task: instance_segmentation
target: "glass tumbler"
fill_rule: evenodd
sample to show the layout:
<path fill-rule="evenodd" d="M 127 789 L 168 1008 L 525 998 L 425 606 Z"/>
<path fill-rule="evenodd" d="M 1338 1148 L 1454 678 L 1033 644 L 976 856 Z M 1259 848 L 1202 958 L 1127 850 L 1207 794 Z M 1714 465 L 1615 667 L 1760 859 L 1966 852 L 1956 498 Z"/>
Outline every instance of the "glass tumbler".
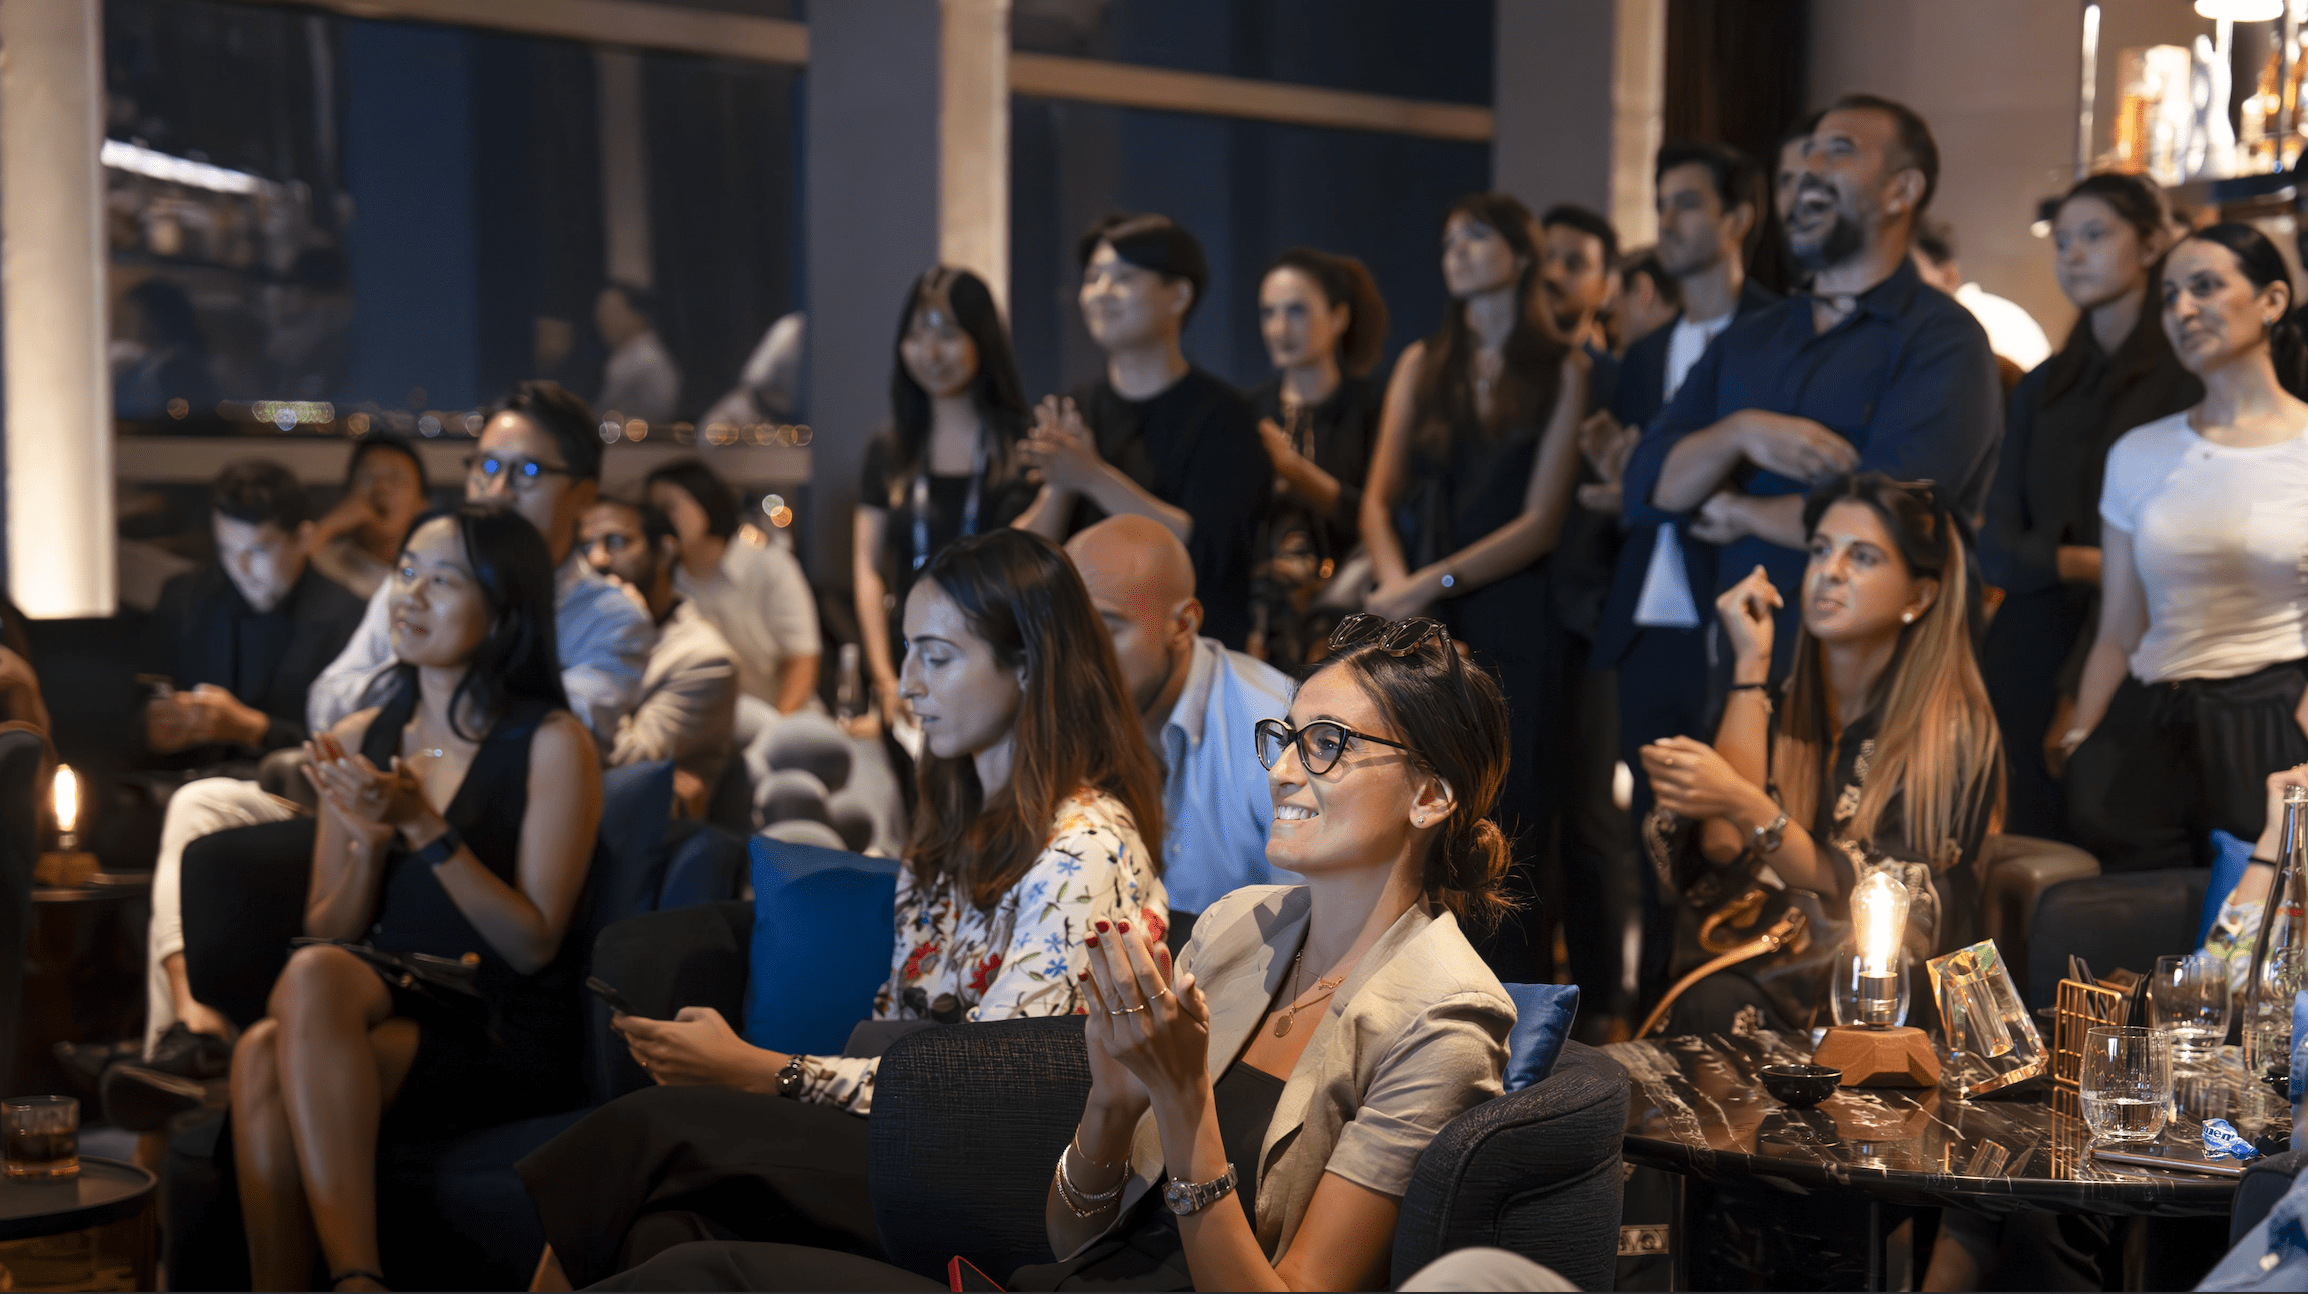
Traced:
<path fill-rule="evenodd" d="M 77 1176 L 79 1171 L 78 1138 L 79 1103 L 76 1098 L 57 1096 L 36 1096 L 0 1101 L 0 1171 L 13 1178 L 53 1179 Z"/>
<path fill-rule="evenodd" d="M 2226 1036 L 2232 1001 L 2224 962 L 2202 952 L 2158 957 L 2149 988 L 2153 1024 L 2171 1032 L 2174 1064 L 2191 1070 L 2215 1061 Z"/>
<path fill-rule="evenodd" d="M 2162 1029 L 2098 1025 L 2087 1032 L 2080 1075 L 2080 1095 L 2083 1118 L 2097 1142 L 2147 1141 L 2159 1136 L 2169 1120 L 2173 1095 L 2172 1038 Z"/>

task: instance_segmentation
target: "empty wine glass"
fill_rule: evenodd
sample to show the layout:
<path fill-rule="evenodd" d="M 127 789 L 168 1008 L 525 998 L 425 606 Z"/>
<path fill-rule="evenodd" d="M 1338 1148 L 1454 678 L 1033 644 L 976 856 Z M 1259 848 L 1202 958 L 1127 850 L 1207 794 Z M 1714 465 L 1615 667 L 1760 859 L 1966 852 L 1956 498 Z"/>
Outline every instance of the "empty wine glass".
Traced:
<path fill-rule="evenodd" d="M 2186 1069 L 2200 1067 L 2216 1059 L 2228 1030 L 2231 1002 L 2225 962 L 2202 952 L 2158 957 L 2149 990 L 2153 1024 L 2171 1032 L 2174 1064 Z"/>
<path fill-rule="evenodd" d="M 2082 1115 L 2097 1141 L 2118 1142 L 2151 1140 L 2161 1134 L 2169 1119 L 2173 1094 L 2172 1040 L 2168 1032 L 2155 1028 L 2096 1026 L 2088 1031 L 2082 1061 L 2080 1088 Z"/>

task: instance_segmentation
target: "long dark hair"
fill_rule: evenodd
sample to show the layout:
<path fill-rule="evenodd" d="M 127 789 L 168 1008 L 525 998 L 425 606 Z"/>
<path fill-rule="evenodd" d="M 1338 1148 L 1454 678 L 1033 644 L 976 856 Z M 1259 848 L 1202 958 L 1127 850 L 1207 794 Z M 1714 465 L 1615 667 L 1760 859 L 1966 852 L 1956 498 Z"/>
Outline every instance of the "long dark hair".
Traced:
<path fill-rule="evenodd" d="M 524 698 L 557 709 L 569 708 L 560 673 L 555 631 L 555 572 L 542 536 L 532 524 L 512 511 L 468 503 L 424 512 L 412 524 L 402 542 L 403 550 L 418 529 L 443 518 L 453 522 L 489 614 L 488 630 L 472 652 L 450 701 L 450 727 L 461 739 L 476 740 L 504 714 L 509 702 Z M 399 662 L 388 674 L 384 700 L 414 695 L 418 684 L 415 666 Z M 461 717 L 468 707 L 482 719 L 482 733 L 466 733 Z"/>
<path fill-rule="evenodd" d="M 1314 672 L 1336 667 L 1348 670 L 1424 767 L 1449 784 L 1455 800 L 1454 811 L 1425 859 L 1421 890 L 1477 931 L 1490 929 L 1519 905 L 1506 888 L 1512 855 L 1503 831 L 1490 816 L 1504 781 L 1510 757 L 1509 715 L 1503 693 L 1494 677 L 1479 665 L 1457 658 L 1455 649 L 1438 635 L 1402 657 L 1391 654 L 1375 639 L 1329 657 Z"/>
<path fill-rule="evenodd" d="M 2294 397 L 2308 399 L 2308 347 L 2294 318 L 2299 303 L 2289 268 L 2274 244 L 2257 229 L 2240 222 L 2222 222 L 2191 233 L 2180 241 L 2205 241 L 2224 247 L 2234 255 L 2240 271 L 2257 292 L 2279 282 L 2287 288 L 2287 311 L 2267 332 L 2271 362 L 2280 385 Z"/>
<path fill-rule="evenodd" d="M 1382 356 L 1390 320 L 1383 296 L 1368 268 L 1359 259 L 1306 247 L 1292 247 L 1279 255 L 1261 277 L 1261 283 L 1279 269 L 1292 269 L 1309 277 L 1331 307 L 1343 304 L 1349 308 L 1349 323 L 1337 342 L 1337 358 L 1342 371 L 1357 378 L 1373 370 Z"/>
<path fill-rule="evenodd" d="M 956 324 L 970 337 L 977 353 L 976 373 L 970 387 L 971 399 L 990 436 L 989 480 L 1006 479 L 1013 451 L 1032 419 L 1007 327 L 986 283 L 972 271 L 940 265 L 922 276 L 911 285 L 897 323 L 890 388 L 896 468 L 891 474 L 892 490 L 912 480 L 922 464 L 930 428 L 931 396 L 912 378 L 903 360 L 903 345 L 916 311 L 936 304 L 949 309 Z M 892 497 L 887 506 L 899 507 L 903 499 Z"/>
<path fill-rule="evenodd" d="M 1485 430 L 1494 436 L 1516 423 L 1543 422 L 1557 395 L 1562 357 L 1569 351 L 1541 301 L 1540 260 L 1531 213 L 1520 201 L 1506 194 L 1485 192 L 1462 196 L 1447 210 L 1444 222 L 1462 215 L 1494 231 L 1524 263 L 1516 284 L 1517 322 L 1502 350 L 1503 364 Z M 1445 444 L 1454 425 L 1477 412 L 1470 370 L 1475 343 L 1465 317 L 1465 302 L 1453 301 L 1446 308 L 1441 326 L 1427 342 L 1414 397 L 1420 440 L 1429 445 Z"/>
<path fill-rule="evenodd" d="M 1160 870 L 1162 830 L 1161 780 L 1105 629 L 1074 566 L 1056 545 L 1024 531 L 1002 528 L 953 541 L 930 561 L 916 587 L 932 583 L 953 601 L 1005 668 L 1024 668 L 1023 692 L 1014 722 L 1012 772 L 1006 788 L 988 802 L 969 756 L 942 758 L 925 751 L 917 766 L 919 800 L 906 857 L 922 889 L 932 892 L 949 883 L 968 893 L 980 908 L 991 908 L 1026 871 L 1048 840 L 1060 803 L 1084 789 L 1098 789 L 1122 802 L 1140 833 L 1151 867 Z"/>
<path fill-rule="evenodd" d="M 1870 702 L 1880 707 L 1881 720 L 1851 829 L 1856 841 L 1871 842 L 1884 809 L 1897 798 L 1907 845 L 1940 870 L 1956 862 L 1960 829 L 1969 811 L 1985 810 L 1992 825 L 2001 815 L 2005 773 L 2002 742 L 1973 648 L 1969 547 L 1962 521 L 1931 484 L 1907 484 L 1872 471 L 1843 476 L 1813 489 L 1804 503 L 1805 534 L 1812 534 L 1828 508 L 1846 501 L 1868 507 L 1885 527 L 1911 576 L 1937 579 L 1939 592 L 1922 614 L 1901 628 L 1899 642 Z M 1826 761 L 1833 747 L 1825 660 L 1808 627 L 1800 627 L 1771 767 L 1790 819 L 1807 825 L 1814 819 Z"/>

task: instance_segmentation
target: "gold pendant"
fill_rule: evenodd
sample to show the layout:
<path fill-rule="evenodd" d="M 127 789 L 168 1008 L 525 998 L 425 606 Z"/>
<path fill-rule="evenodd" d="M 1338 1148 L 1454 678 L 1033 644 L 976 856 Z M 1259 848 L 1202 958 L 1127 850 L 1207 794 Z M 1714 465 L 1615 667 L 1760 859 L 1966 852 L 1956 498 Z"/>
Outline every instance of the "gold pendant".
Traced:
<path fill-rule="evenodd" d="M 1281 1013 L 1277 1016 L 1273 1029 L 1273 1035 L 1278 1038 L 1285 1037 L 1291 1030 L 1293 1017 L 1295 1013 L 1294 1009 L 1286 1009 L 1285 1013 Z"/>

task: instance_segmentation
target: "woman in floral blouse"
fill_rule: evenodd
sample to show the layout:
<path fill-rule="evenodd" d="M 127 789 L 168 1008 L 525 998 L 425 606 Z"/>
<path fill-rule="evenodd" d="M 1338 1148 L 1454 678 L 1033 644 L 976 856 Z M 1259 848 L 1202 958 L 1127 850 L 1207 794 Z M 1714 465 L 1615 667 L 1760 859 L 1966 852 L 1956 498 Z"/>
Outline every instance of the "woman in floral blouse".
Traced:
<path fill-rule="evenodd" d="M 1071 565 L 1058 547 L 1025 532 L 1004 529 L 956 541 L 935 556 L 907 597 L 901 691 L 922 724 L 925 748 L 918 765 L 919 802 L 898 885 L 890 977 L 876 998 L 874 1020 L 955 1023 L 1083 1012 L 1084 936 L 1098 919 L 1135 919 L 1160 932 L 1168 915 L 1160 874 L 1161 782 L 1101 623 Z M 688 1007 L 670 1022 L 615 1016 L 636 1058 L 660 1085 L 611 1102 L 519 1164 L 549 1241 L 536 1288 L 586 1286 L 679 1243 L 705 1238 L 775 1240 L 875 1253 L 875 1231 L 866 1181 L 867 1129 L 877 1057 L 792 1056 L 751 1046 L 712 1008 Z"/>

